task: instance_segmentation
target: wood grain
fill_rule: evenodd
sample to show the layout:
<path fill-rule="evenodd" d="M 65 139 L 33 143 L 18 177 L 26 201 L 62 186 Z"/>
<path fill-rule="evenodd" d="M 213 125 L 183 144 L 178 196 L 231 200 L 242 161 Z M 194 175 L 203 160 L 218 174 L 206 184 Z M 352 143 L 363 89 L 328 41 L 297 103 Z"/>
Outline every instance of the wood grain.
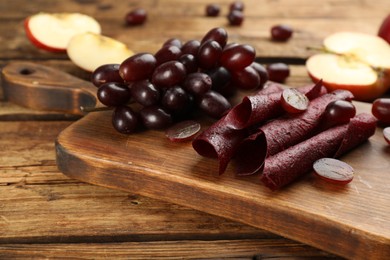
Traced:
<path fill-rule="evenodd" d="M 112 258 L 119 259 L 157 257 L 170 259 L 173 255 L 178 258 L 201 258 L 206 255 L 210 258 L 220 259 L 227 257 L 251 258 L 257 257 L 290 257 L 296 259 L 304 259 L 308 257 L 327 259 L 336 259 L 332 255 L 303 244 L 279 237 L 269 232 L 177 205 L 131 193 L 91 185 L 69 178 L 58 171 L 55 160 L 54 141 L 60 131 L 73 123 L 68 121 L 29 121 L 0 121 L 0 188 L 0 259 L 36 259 L 62 257 L 83 258 Z"/>
<path fill-rule="evenodd" d="M 371 259 L 381 259 L 390 254 L 390 225 L 390 209 L 388 188 L 390 184 L 387 175 L 390 164 L 388 159 L 390 152 L 379 130 L 369 141 L 342 158 L 354 167 L 356 172 L 355 180 L 344 188 L 323 183 L 311 175 L 279 192 L 271 192 L 261 185 L 257 176 L 244 178 L 235 176 L 231 167 L 223 176 L 217 176 L 217 165 L 216 161 L 198 156 L 189 143 L 178 144 L 170 142 L 165 138 L 163 132 L 149 131 L 127 136 L 116 133 L 108 123 L 110 119 L 110 113 L 89 114 L 62 132 L 56 141 L 57 163 L 61 171 L 72 178 L 95 184 L 157 198 L 268 230 L 284 236 L 342 256 L 357 259 L 363 259 L 369 254 Z M 359 111 L 369 111 L 370 105 L 356 102 Z"/>

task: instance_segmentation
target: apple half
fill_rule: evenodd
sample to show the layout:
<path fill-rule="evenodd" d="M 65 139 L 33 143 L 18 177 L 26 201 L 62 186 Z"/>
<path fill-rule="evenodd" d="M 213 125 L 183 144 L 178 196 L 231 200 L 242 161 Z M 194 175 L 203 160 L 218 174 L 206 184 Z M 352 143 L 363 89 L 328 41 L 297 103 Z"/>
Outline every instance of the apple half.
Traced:
<path fill-rule="evenodd" d="M 47 13 L 41 12 L 26 18 L 24 22 L 24 26 L 26 34 L 29 40 L 38 48 L 53 52 L 65 52 L 70 39 L 75 35 L 86 32 L 92 32 L 97 34 L 101 34 L 101 26 L 95 19 L 87 15 L 76 13 Z"/>
<path fill-rule="evenodd" d="M 315 83 L 322 78 L 325 87 L 330 91 L 337 89 L 346 89 L 350 91 L 354 94 L 356 100 L 365 101 L 371 101 L 383 95 L 390 87 L 390 45 L 380 37 L 367 34 L 352 32 L 340 32 L 331 35 L 324 39 L 324 53 L 316 54 L 308 58 L 306 62 L 306 67 L 309 75 Z"/>
<path fill-rule="evenodd" d="M 78 34 L 71 38 L 67 47 L 67 54 L 71 61 L 79 67 L 87 71 L 92 72 L 98 67 L 105 64 L 120 64 L 126 59 L 134 54 L 125 44 L 109 37 L 94 33 L 88 32 L 86 33 Z"/>

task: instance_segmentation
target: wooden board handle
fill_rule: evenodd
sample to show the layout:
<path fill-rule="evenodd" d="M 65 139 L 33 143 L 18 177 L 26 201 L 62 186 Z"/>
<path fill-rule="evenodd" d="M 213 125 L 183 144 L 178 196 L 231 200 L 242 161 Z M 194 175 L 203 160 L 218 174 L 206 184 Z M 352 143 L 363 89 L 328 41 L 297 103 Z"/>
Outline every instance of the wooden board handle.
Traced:
<path fill-rule="evenodd" d="M 18 105 L 38 110 L 56 111 L 61 112 L 78 115 L 84 115 L 79 107 L 93 107 L 97 104 L 96 93 L 96 88 L 89 82 L 80 79 L 64 72 L 45 66 L 29 62 L 11 62 L 3 68 L 1 73 L 4 98 Z"/>

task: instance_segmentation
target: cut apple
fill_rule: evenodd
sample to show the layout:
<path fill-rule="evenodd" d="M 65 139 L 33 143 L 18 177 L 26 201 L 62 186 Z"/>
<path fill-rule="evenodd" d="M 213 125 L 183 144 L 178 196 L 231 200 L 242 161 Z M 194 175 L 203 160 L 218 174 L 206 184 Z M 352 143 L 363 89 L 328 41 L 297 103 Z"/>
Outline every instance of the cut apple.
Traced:
<path fill-rule="evenodd" d="M 365 101 L 370 101 L 383 95 L 390 87 L 390 45 L 385 41 L 379 37 L 362 33 L 348 32 L 340 32 L 329 36 L 324 41 L 324 47 L 325 53 L 313 55 L 306 61 L 306 67 L 311 78 L 316 82 L 322 78 L 323 84 L 331 91 L 337 89 L 346 89 L 351 91 L 354 95 L 356 100 Z"/>
<path fill-rule="evenodd" d="M 87 15 L 76 13 L 40 13 L 27 17 L 24 22 L 25 31 L 28 38 L 36 47 L 53 52 L 65 52 L 70 39 L 74 36 L 81 33 L 88 32 L 99 34 L 101 33 L 101 28 L 99 23 L 93 18 Z"/>
<path fill-rule="evenodd" d="M 390 13 L 383 21 L 378 31 L 378 36 L 382 38 L 390 44 Z"/>
<path fill-rule="evenodd" d="M 126 59 L 134 54 L 124 43 L 120 42 L 109 37 L 103 36 L 102 35 L 88 32 L 88 33 L 79 34 L 73 37 L 70 41 L 67 47 L 67 53 L 71 61 L 78 66 L 83 69 L 87 71 L 93 71 L 100 66 L 106 64 L 119 64 Z"/>

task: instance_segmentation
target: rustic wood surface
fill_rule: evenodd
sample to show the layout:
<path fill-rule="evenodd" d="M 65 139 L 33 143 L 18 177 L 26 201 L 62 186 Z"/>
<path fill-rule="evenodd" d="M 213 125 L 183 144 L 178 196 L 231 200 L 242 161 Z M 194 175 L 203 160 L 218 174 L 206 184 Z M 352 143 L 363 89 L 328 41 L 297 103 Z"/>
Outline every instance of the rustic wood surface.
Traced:
<path fill-rule="evenodd" d="M 71 125 L 78 117 L 23 108 L 5 100 L 0 102 L 0 195 L 0 259 L 62 258 L 97 259 L 173 258 L 294 259 L 334 259 L 339 257 L 306 245 L 239 223 L 159 200 L 87 184 L 67 177 L 58 171 L 55 161 L 54 141 L 62 130 Z M 230 1 L 211 1 L 222 5 L 222 15 L 216 18 L 204 18 L 204 7 L 211 2 L 207 0 L 186 1 L 158 0 L 135 1 L 85 0 L 63 1 L 57 0 L 11 1 L 1 0 L 0 8 L 0 68 L 12 61 L 30 61 L 55 68 L 85 80 L 89 79 L 89 74 L 73 65 L 64 54 L 54 54 L 39 50 L 29 43 L 24 34 L 23 21 L 27 16 L 41 11 L 52 12 L 80 12 L 91 15 L 101 23 L 104 34 L 125 42 L 135 52 L 143 51 L 154 52 L 168 38 L 177 37 L 183 40 L 198 39 L 210 28 L 220 26 L 227 27 L 231 41 L 250 43 L 255 47 L 261 62 L 285 61 L 299 66 L 292 66 L 292 75 L 286 82 L 294 86 L 310 82 L 302 65 L 306 57 L 311 54 L 304 47 L 319 45 L 324 36 L 340 30 L 352 30 L 375 34 L 381 21 L 389 12 L 388 0 L 372 0 L 314 1 L 304 0 L 246 1 L 245 20 L 242 27 L 229 27 L 225 17 Z M 279 44 L 269 41 L 269 27 L 277 23 L 289 23 L 295 28 L 294 37 L 287 43 Z M 123 26 L 124 13 L 138 6 L 147 8 L 149 15 L 148 22 L 144 26 L 131 28 Z M 2 86 L 0 86 L 0 99 L 4 96 Z"/>

